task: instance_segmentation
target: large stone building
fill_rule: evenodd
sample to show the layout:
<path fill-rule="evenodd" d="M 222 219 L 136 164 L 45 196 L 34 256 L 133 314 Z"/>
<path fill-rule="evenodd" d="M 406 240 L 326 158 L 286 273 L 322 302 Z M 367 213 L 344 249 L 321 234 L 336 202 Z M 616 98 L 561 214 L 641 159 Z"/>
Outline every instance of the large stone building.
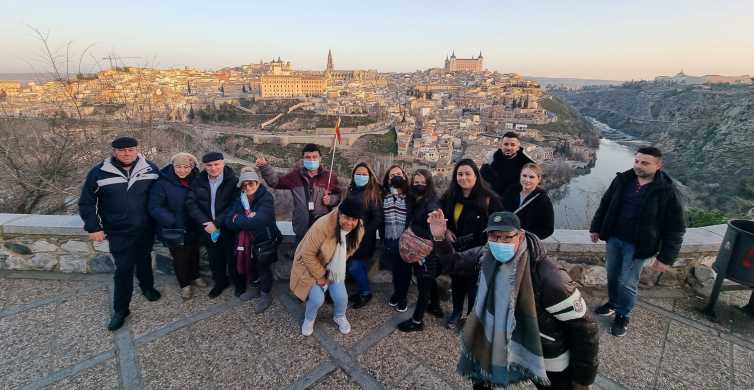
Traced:
<path fill-rule="evenodd" d="M 473 57 L 469 59 L 460 58 L 456 58 L 454 50 L 452 54 L 449 58 L 447 56 L 445 60 L 444 67 L 445 71 L 450 72 L 481 72 L 484 70 L 483 63 L 483 57 L 480 50 L 479 56 L 475 58 Z"/>
<path fill-rule="evenodd" d="M 263 97 L 290 97 L 313 96 L 321 96 L 326 92 L 327 86 L 327 79 L 319 75 L 301 74 L 280 75 L 269 74 L 260 76 L 260 95 Z"/>

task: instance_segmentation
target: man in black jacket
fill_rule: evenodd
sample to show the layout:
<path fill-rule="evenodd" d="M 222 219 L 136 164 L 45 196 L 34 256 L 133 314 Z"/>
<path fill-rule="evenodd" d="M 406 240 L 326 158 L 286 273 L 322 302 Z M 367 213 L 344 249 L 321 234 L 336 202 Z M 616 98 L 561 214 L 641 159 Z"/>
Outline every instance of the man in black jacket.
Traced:
<path fill-rule="evenodd" d="M 150 302 L 160 299 L 160 293 L 155 289 L 151 263 L 151 252 L 154 241 L 153 223 L 148 213 L 147 205 L 150 188 L 158 177 L 158 168 L 139 153 L 137 140 L 130 137 L 119 137 L 112 142 L 112 156 L 95 166 L 88 174 L 79 199 L 79 212 L 90 240 L 95 241 L 108 240 L 110 252 L 115 262 L 113 312 L 108 328 L 112 331 L 120 329 L 129 313 L 129 306 L 133 290 L 133 277 L 135 272 L 143 294 Z"/>
<path fill-rule="evenodd" d="M 522 149 L 518 136 L 515 132 L 508 132 L 503 135 L 501 143 L 501 147 L 488 155 L 486 163 L 482 165 L 480 172 L 481 176 L 501 198 L 510 186 L 519 183 L 521 170 L 525 164 L 534 162 L 530 157 L 526 155 Z"/>
<path fill-rule="evenodd" d="M 654 147 L 644 147 L 637 150 L 633 169 L 618 173 L 603 197 L 591 223 L 590 231 L 592 242 L 603 240 L 607 242 L 606 264 L 608 280 L 608 302 L 596 309 L 596 313 L 605 316 L 616 314 L 611 330 L 613 335 L 620 337 L 626 335 L 630 316 L 636 300 L 641 270 L 651 257 L 657 256 L 651 267 L 656 271 L 665 272 L 673 264 L 679 252 L 685 230 L 685 219 L 680 197 L 671 177 L 662 170 L 662 152 Z"/>
<path fill-rule="evenodd" d="M 237 188 L 237 177 L 231 168 L 226 166 L 224 162 L 224 156 L 218 152 L 211 152 L 204 155 L 202 159 L 205 168 L 191 184 L 191 190 L 186 199 L 186 206 L 190 217 L 203 228 L 200 232 L 200 244 L 206 248 L 211 268 L 214 285 L 208 294 L 210 298 L 215 298 L 221 294 L 225 288 L 229 286 L 229 276 L 235 286 L 235 295 L 240 296 L 245 290 L 245 283 L 238 275 L 233 254 L 235 244 L 234 233 L 221 225 L 232 206 L 239 197 L 240 193 Z"/>
<path fill-rule="evenodd" d="M 526 326 L 527 320 L 535 315 L 539 340 L 528 339 L 530 346 L 540 346 L 531 350 L 541 350 L 549 386 L 535 383 L 538 389 L 590 389 L 597 373 L 599 336 L 597 324 L 590 316 L 585 302 L 579 290 L 566 271 L 555 262 L 547 257 L 539 239 L 534 235 L 523 230 L 516 215 L 507 211 L 490 214 L 486 230 L 487 244 L 458 253 L 444 235 L 448 227 L 442 209 L 430 214 L 428 220 L 434 241 L 434 250 L 440 261 L 444 270 L 454 273 L 468 272 L 482 265 L 483 270 L 473 314 L 490 324 L 507 323 L 501 318 L 485 319 L 491 317 L 510 315 L 510 311 L 496 303 L 494 312 L 488 311 L 485 301 L 491 296 L 508 301 L 512 299 L 516 302 L 515 310 L 516 326 Z M 466 373 L 474 380 L 474 389 L 485 389 L 508 384 L 495 382 L 495 374 L 484 373 Z M 475 329 L 473 318 L 468 321 L 463 331 L 464 349 L 482 345 L 473 333 Z M 515 284 L 508 277 L 517 278 L 516 269 L 522 269 L 521 278 L 530 278 L 531 290 L 520 288 L 528 283 Z M 519 303 L 533 300 L 536 309 L 519 317 Z M 488 277 L 484 275 L 485 263 L 493 260 L 499 277 Z M 472 351 L 466 350 L 467 356 L 462 356 L 462 361 L 470 356 L 483 356 L 491 351 L 476 350 Z M 501 269 L 513 264 L 514 274 L 505 274 Z M 481 382 L 475 374 L 490 376 Z M 484 285 L 486 280 L 494 280 L 491 285 Z M 528 378 L 519 377 L 513 382 Z M 506 366 L 496 366 L 497 371 Z M 459 370 L 464 365 L 459 362 Z M 523 273 L 527 268 L 531 272 Z M 516 376 L 512 373 L 508 379 Z"/>

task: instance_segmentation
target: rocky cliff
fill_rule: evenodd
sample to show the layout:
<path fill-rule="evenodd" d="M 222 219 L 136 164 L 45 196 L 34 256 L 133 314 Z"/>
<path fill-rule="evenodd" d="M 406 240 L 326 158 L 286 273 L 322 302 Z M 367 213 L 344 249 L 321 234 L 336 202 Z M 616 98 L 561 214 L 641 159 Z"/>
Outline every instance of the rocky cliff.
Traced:
<path fill-rule="evenodd" d="M 619 86 L 586 88 L 578 91 L 562 92 L 558 93 L 582 113 L 639 138 L 655 144 L 666 153 L 666 170 L 673 176 L 687 185 L 692 192 L 691 205 L 711 209 L 718 209 L 732 215 L 740 215 L 751 211 L 754 206 L 754 87 L 725 85 L 705 86 L 672 85 L 650 82 L 632 82 Z"/>

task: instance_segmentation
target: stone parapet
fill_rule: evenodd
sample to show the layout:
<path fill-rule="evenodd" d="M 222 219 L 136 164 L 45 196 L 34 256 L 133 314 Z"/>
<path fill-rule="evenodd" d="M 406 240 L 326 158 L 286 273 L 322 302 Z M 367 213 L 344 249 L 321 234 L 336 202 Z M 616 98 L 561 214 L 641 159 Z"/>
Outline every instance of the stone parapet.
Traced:
<path fill-rule="evenodd" d="M 112 272 L 114 267 L 107 242 L 95 243 L 88 241 L 81 219 L 74 215 L 46 215 L 0 214 L 0 269 L 15 270 L 36 270 L 89 273 Z M 606 274 L 604 266 L 605 250 L 604 242 L 592 243 L 586 230 L 558 230 L 543 242 L 550 257 L 559 261 L 575 280 L 585 285 L 599 286 L 606 284 Z M 684 284 L 691 275 L 691 270 L 698 265 L 709 267 L 714 261 L 726 230 L 726 224 L 700 228 L 692 228 L 687 230 L 679 257 L 670 271 L 660 277 L 648 268 L 642 273 L 642 283 L 646 285 L 680 286 Z M 275 265 L 274 275 L 279 279 L 286 279 L 290 268 L 294 242 L 292 226 L 289 221 L 282 221 L 277 223 L 285 238 L 279 252 L 280 260 Z M 166 259 L 167 251 L 158 244 L 155 248 L 155 263 L 158 268 L 169 268 L 169 261 L 164 261 L 164 267 L 160 267 L 160 258 Z"/>

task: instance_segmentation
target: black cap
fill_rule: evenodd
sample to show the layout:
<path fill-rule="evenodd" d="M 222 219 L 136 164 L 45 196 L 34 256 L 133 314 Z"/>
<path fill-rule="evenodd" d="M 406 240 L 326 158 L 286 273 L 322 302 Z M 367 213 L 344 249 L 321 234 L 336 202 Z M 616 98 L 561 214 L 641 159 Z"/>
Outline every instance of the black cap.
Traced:
<path fill-rule="evenodd" d="M 222 153 L 218 152 L 210 152 L 205 154 L 202 158 L 202 162 L 204 163 L 208 163 L 213 161 L 224 160 L 224 157 Z"/>
<path fill-rule="evenodd" d="M 362 219 L 363 217 L 363 203 L 354 197 L 348 197 L 341 202 L 338 208 L 340 213 L 344 214 L 353 218 Z"/>
<path fill-rule="evenodd" d="M 511 212 L 496 212 L 490 215 L 488 219 L 488 223 L 487 228 L 483 231 L 487 232 L 494 231 L 502 231 L 507 232 L 521 229 L 520 222 L 519 218 L 515 214 Z"/>
<path fill-rule="evenodd" d="M 111 146 L 115 149 L 121 149 L 134 147 L 138 147 L 138 141 L 134 138 L 126 136 L 116 138 L 112 141 Z"/>

